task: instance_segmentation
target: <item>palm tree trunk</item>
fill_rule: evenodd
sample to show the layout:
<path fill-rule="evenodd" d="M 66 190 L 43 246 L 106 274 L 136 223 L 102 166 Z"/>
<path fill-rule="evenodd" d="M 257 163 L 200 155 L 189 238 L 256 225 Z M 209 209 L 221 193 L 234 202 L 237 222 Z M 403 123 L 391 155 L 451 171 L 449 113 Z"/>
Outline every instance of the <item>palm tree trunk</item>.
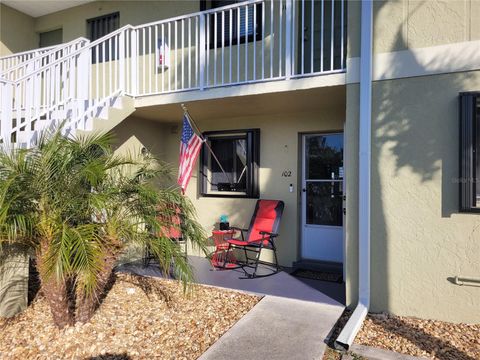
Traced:
<path fill-rule="evenodd" d="M 71 304 L 70 294 L 67 281 L 58 282 L 52 279 L 45 281 L 41 281 L 44 294 L 49 304 L 54 323 L 60 330 L 66 326 L 74 325 L 75 321 L 74 311 L 73 310 Z"/>
<path fill-rule="evenodd" d="M 54 324 L 61 329 L 67 326 L 74 325 L 75 321 L 74 304 L 72 307 L 73 298 L 74 294 L 72 294 L 71 289 L 73 285 L 73 282 L 66 279 L 56 279 L 55 276 L 46 276 L 44 271 L 44 254 L 47 252 L 37 251 L 37 261 L 41 288 L 49 304 Z"/>
<path fill-rule="evenodd" d="M 92 294 L 88 295 L 83 292 L 79 289 L 77 289 L 76 316 L 76 320 L 81 323 L 85 323 L 89 321 L 98 307 L 99 307 L 113 282 L 113 269 L 116 263 L 118 257 L 114 254 L 108 254 L 103 260 L 103 264 L 97 279 L 97 286 L 95 290 Z"/>

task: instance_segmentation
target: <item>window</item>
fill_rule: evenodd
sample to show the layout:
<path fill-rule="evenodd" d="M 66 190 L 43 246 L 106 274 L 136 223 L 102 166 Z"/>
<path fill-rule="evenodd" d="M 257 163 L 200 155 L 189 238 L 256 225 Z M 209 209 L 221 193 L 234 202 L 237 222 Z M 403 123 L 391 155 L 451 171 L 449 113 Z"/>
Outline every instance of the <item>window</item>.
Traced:
<path fill-rule="evenodd" d="M 63 30 L 61 29 L 57 29 L 51 31 L 39 33 L 39 47 L 41 48 L 61 44 L 63 40 Z"/>
<path fill-rule="evenodd" d="M 92 41 L 96 40 L 118 29 L 119 27 L 119 12 L 114 13 L 90 19 L 87 20 L 87 34 L 88 38 Z"/>
<path fill-rule="evenodd" d="M 87 20 L 87 37 L 92 41 L 94 41 L 105 36 L 119 28 L 119 12 L 114 13 L 90 19 Z M 113 59 L 117 58 L 117 54 L 118 50 L 116 44 L 115 38 L 112 38 L 110 46 L 106 46 L 106 44 L 100 44 L 98 50 L 98 55 L 95 50 L 92 53 L 92 62 L 95 63 L 97 62 L 96 56 L 98 56 L 98 61 L 101 62 L 105 61 L 109 61 L 112 52 L 113 56 Z"/>
<path fill-rule="evenodd" d="M 460 94 L 459 104 L 460 110 L 460 172 L 459 176 L 460 192 L 460 211 L 465 212 L 480 212 L 480 181 L 479 183 L 480 173 L 480 92 L 468 92 Z"/>
<path fill-rule="evenodd" d="M 203 146 L 201 157 L 201 194 L 204 196 L 221 196 L 238 197 L 259 198 L 258 178 L 259 158 L 259 145 L 260 133 L 259 129 L 251 129 L 249 130 L 242 130 L 215 132 L 204 133 L 204 135 L 208 146 Z"/>
<path fill-rule="evenodd" d="M 261 4 L 243 6 L 239 9 L 236 9 L 231 12 L 231 20 L 230 17 L 230 11 L 223 12 L 224 16 L 222 18 L 222 12 L 218 12 L 216 18 L 214 14 L 209 14 L 209 27 L 208 31 L 210 48 L 218 47 L 222 47 L 222 30 L 224 35 L 224 46 L 230 46 L 230 22 L 232 29 L 232 37 L 231 41 L 233 45 L 252 41 L 261 39 Z M 238 3 L 244 1 L 224 0 L 216 1 L 214 0 L 210 1 L 202 0 L 201 5 L 202 10 L 217 8 Z M 215 41 L 215 32 L 217 36 Z"/>

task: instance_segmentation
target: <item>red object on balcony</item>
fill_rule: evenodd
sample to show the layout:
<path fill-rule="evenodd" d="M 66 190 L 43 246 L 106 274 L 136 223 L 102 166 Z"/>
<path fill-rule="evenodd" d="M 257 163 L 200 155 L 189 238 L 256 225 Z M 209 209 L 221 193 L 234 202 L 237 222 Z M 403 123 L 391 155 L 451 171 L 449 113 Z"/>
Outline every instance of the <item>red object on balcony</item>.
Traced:
<path fill-rule="evenodd" d="M 216 248 L 212 256 L 211 261 L 212 265 L 217 268 L 234 268 L 238 267 L 236 258 L 233 253 L 233 249 L 229 249 L 229 243 L 225 240 L 231 238 L 235 234 L 235 230 L 212 230 L 212 237 Z M 230 253 L 228 256 L 228 263 L 225 263 L 228 253 Z"/>

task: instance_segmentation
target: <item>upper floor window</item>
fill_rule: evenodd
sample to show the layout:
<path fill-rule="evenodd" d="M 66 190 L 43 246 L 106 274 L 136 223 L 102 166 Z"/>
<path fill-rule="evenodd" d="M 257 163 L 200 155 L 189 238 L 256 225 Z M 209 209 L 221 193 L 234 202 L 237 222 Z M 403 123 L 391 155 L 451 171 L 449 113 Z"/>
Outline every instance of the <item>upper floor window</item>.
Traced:
<path fill-rule="evenodd" d="M 250 130 L 241 130 L 214 132 L 205 133 L 204 135 L 208 146 L 203 146 L 201 157 L 201 192 L 203 196 L 214 196 L 247 197 L 256 198 L 259 196 L 258 179 L 259 157 L 259 143 L 260 133 L 259 129 L 252 129 Z"/>
<path fill-rule="evenodd" d="M 93 18 L 87 20 L 87 37 L 92 41 L 99 39 L 118 29 L 119 27 L 119 12 L 113 13 Z M 112 38 L 108 43 L 108 47 L 106 43 L 100 44 L 95 51 L 92 51 L 92 62 L 94 63 L 98 62 L 109 61 L 111 57 L 114 59 L 118 58 L 117 54 L 118 50 L 116 44 L 116 39 Z"/>
<path fill-rule="evenodd" d="M 92 41 L 96 40 L 118 29 L 119 27 L 119 12 L 101 16 L 93 18 L 87 20 L 87 34 L 88 38 Z"/>
<path fill-rule="evenodd" d="M 480 212 L 480 117 L 480 92 L 467 92 L 460 94 L 459 104 L 460 108 L 460 172 L 459 176 L 460 192 L 460 211 L 465 212 Z"/>
<path fill-rule="evenodd" d="M 39 33 L 39 46 L 40 48 L 52 46 L 60 44 L 63 42 L 63 31 L 61 28 L 59 29 Z"/>
<path fill-rule="evenodd" d="M 261 8 L 259 4 L 252 4 L 243 6 L 231 10 L 220 11 L 216 13 L 209 14 L 208 42 L 211 48 L 222 46 L 222 39 L 224 46 L 234 45 L 261 39 Z M 235 4 L 244 1 L 226 0 L 201 0 L 201 10 L 212 9 Z"/>

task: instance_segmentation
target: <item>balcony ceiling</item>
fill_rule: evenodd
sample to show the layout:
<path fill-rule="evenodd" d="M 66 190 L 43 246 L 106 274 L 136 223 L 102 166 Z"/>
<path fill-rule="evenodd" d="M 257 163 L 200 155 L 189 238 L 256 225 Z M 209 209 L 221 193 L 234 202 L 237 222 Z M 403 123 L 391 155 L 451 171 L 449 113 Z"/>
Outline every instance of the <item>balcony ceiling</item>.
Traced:
<path fill-rule="evenodd" d="M 322 119 L 322 114 L 328 114 L 332 112 L 339 112 L 344 116 L 346 105 L 346 86 L 332 86 L 328 87 L 256 95 L 236 96 L 196 101 L 190 101 L 186 103 L 191 114 L 198 120 L 211 119 L 225 119 L 254 116 L 261 118 L 276 116 L 280 114 L 292 114 L 292 120 L 295 120 L 295 114 L 302 113 L 315 113 Z M 173 102 L 168 104 L 143 107 L 138 107 L 133 116 L 164 123 L 177 123 L 182 119 L 183 113 L 180 103 Z"/>
<path fill-rule="evenodd" d="M 21 12 L 33 17 L 37 17 L 45 15 L 91 2 L 95 0 L 55 0 L 57 1 L 31 0 L 26 1 L 24 0 L 2 0 L 2 3 Z"/>

